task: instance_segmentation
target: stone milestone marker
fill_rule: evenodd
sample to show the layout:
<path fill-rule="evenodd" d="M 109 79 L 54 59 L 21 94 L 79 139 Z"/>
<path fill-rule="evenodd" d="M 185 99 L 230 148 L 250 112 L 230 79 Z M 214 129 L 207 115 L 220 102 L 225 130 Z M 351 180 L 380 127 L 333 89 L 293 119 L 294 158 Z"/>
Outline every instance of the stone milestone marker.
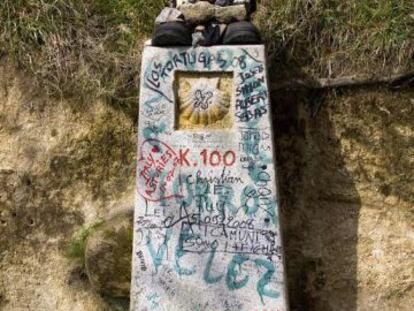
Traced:
<path fill-rule="evenodd" d="M 131 295 L 131 310 L 196 311 L 223 311 L 227 310 L 248 311 L 287 311 L 287 299 L 276 188 L 274 151 L 264 49 L 262 45 L 242 46 L 230 46 L 167 48 L 147 46 L 143 53 L 140 100 L 138 142 L 137 185 L 134 226 L 133 269 Z"/>

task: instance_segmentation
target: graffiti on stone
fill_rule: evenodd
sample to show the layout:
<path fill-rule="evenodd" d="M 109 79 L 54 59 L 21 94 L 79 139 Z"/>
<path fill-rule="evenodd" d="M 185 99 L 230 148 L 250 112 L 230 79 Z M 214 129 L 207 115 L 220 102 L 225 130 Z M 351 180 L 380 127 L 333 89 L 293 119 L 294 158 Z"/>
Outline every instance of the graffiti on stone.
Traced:
<path fill-rule="evenodd" d="M 131 298 L 131 310 L 239 310 L 243 311 L 264 310 L 287 310 L 283 259 L 278 212 L 272 137 L 263 46 L 218 46 L 209 48 L 179 48 L 165 49 L 146 46 L 143 57 L 143 76 L 141 80 L 137 173 L 137 191 L 134 230 L 134 253 Z"/>

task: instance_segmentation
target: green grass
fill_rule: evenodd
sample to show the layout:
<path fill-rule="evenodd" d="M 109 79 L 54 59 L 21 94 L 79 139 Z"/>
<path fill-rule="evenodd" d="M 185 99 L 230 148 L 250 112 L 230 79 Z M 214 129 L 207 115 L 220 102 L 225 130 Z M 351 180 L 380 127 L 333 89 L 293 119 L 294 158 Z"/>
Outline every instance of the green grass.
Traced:
<path fill-rule="evenodd" d="M 320 76 L 353 74 L 395 70 L 399 68 L 403 70 L 412 65 L 414 56 L 414 0 L 354 0 L 350 1 L 334 0 L 263 0 L 256 19 L 263 33 L 271 54 L 276 55 L 287 54 L 290 60 L 311 75 Z"/>
<path fill-rule="evenodd" d="M 140 58 L 143 41 L 151 35 L 155 17 L 168 0 L 3 0 L 0 9 L 0 55 L 8 55 L 20 69 L 30 73 L 40 90 L 48 95 L 73 99 L 77 105 L 87 104 L 91 98 L 101 97 L 120 108 L 135 106 L 137 101 Z M 336 76 L 348 74 L 398 70 L 402 71 L 413 66 L 414 34 L 414 0 L 261 0 L 255 19 L 260 28 L 274 64 L 288 64 L 285 71 L 291 71 L 290 64 L 312 76 Z"/>
<path fill-rule="evenodd" d="M 67 248 L 66 253 L 67 257 L 74 259 L 77 259 L 83 262 L 85 253 L 86 244 L 88 236 L 98 229 L 104 222 L 102 221 L 98 221 L 90 225 L 82 228 L 77 232 L 74 235 Z"/>
<path fill-rule="evenodd" d="M 39 87 L 49 95 L 71 98 L 78 102 L 86 102 L 95 97 L 104 97 L 116 105 L 131 105 L 136 104 L 137 83 L 141 48 L 143 40 L 151 34 L 154 18 L 165 4 L 165 0 L 37 0 L 3 0 L 0 10 L 0 51 L 10 56 L 20 68 L 34 75 Z"/>

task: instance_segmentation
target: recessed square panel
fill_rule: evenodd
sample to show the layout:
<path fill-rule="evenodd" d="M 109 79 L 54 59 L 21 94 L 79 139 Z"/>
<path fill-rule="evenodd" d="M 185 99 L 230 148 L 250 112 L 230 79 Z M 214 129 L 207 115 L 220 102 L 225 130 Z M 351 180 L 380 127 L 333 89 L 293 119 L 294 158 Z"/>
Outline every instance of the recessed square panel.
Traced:
<path fill-rule="evenodd" d="M 227 129 L 232 127 L 234 122 L 234 108 L 232 96 L 233 94 L 233 74 L 226 72 L 191 72 L 177 71 L 175 77 L 175 98 L 177 106 L 176 111 L 176 129 L 181 130 L 212 129 Z"/>

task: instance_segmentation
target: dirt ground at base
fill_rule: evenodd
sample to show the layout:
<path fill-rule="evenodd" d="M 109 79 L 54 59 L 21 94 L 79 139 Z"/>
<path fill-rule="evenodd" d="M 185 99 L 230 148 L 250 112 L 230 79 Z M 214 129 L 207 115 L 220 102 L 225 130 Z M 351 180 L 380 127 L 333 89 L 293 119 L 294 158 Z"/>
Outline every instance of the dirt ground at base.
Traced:
<path fill-rule="evenodd" d="M 413 178 L 414 154 L 414 91 L 392 92 L 382 88 L 349 89 L 341 92 L 330 91 L 318 94 L 315 103 L 312 93 L 283 93 L 273 94 L 273 105 L 275 113 L 278 172 L 290 299 L 292 310 L 410 310 L 413 303 L 414 268 L 413 263 L 414 195 Z M 314 117 L 310 117 L 315 105 L 320 105 L 320 110 Z"/>

